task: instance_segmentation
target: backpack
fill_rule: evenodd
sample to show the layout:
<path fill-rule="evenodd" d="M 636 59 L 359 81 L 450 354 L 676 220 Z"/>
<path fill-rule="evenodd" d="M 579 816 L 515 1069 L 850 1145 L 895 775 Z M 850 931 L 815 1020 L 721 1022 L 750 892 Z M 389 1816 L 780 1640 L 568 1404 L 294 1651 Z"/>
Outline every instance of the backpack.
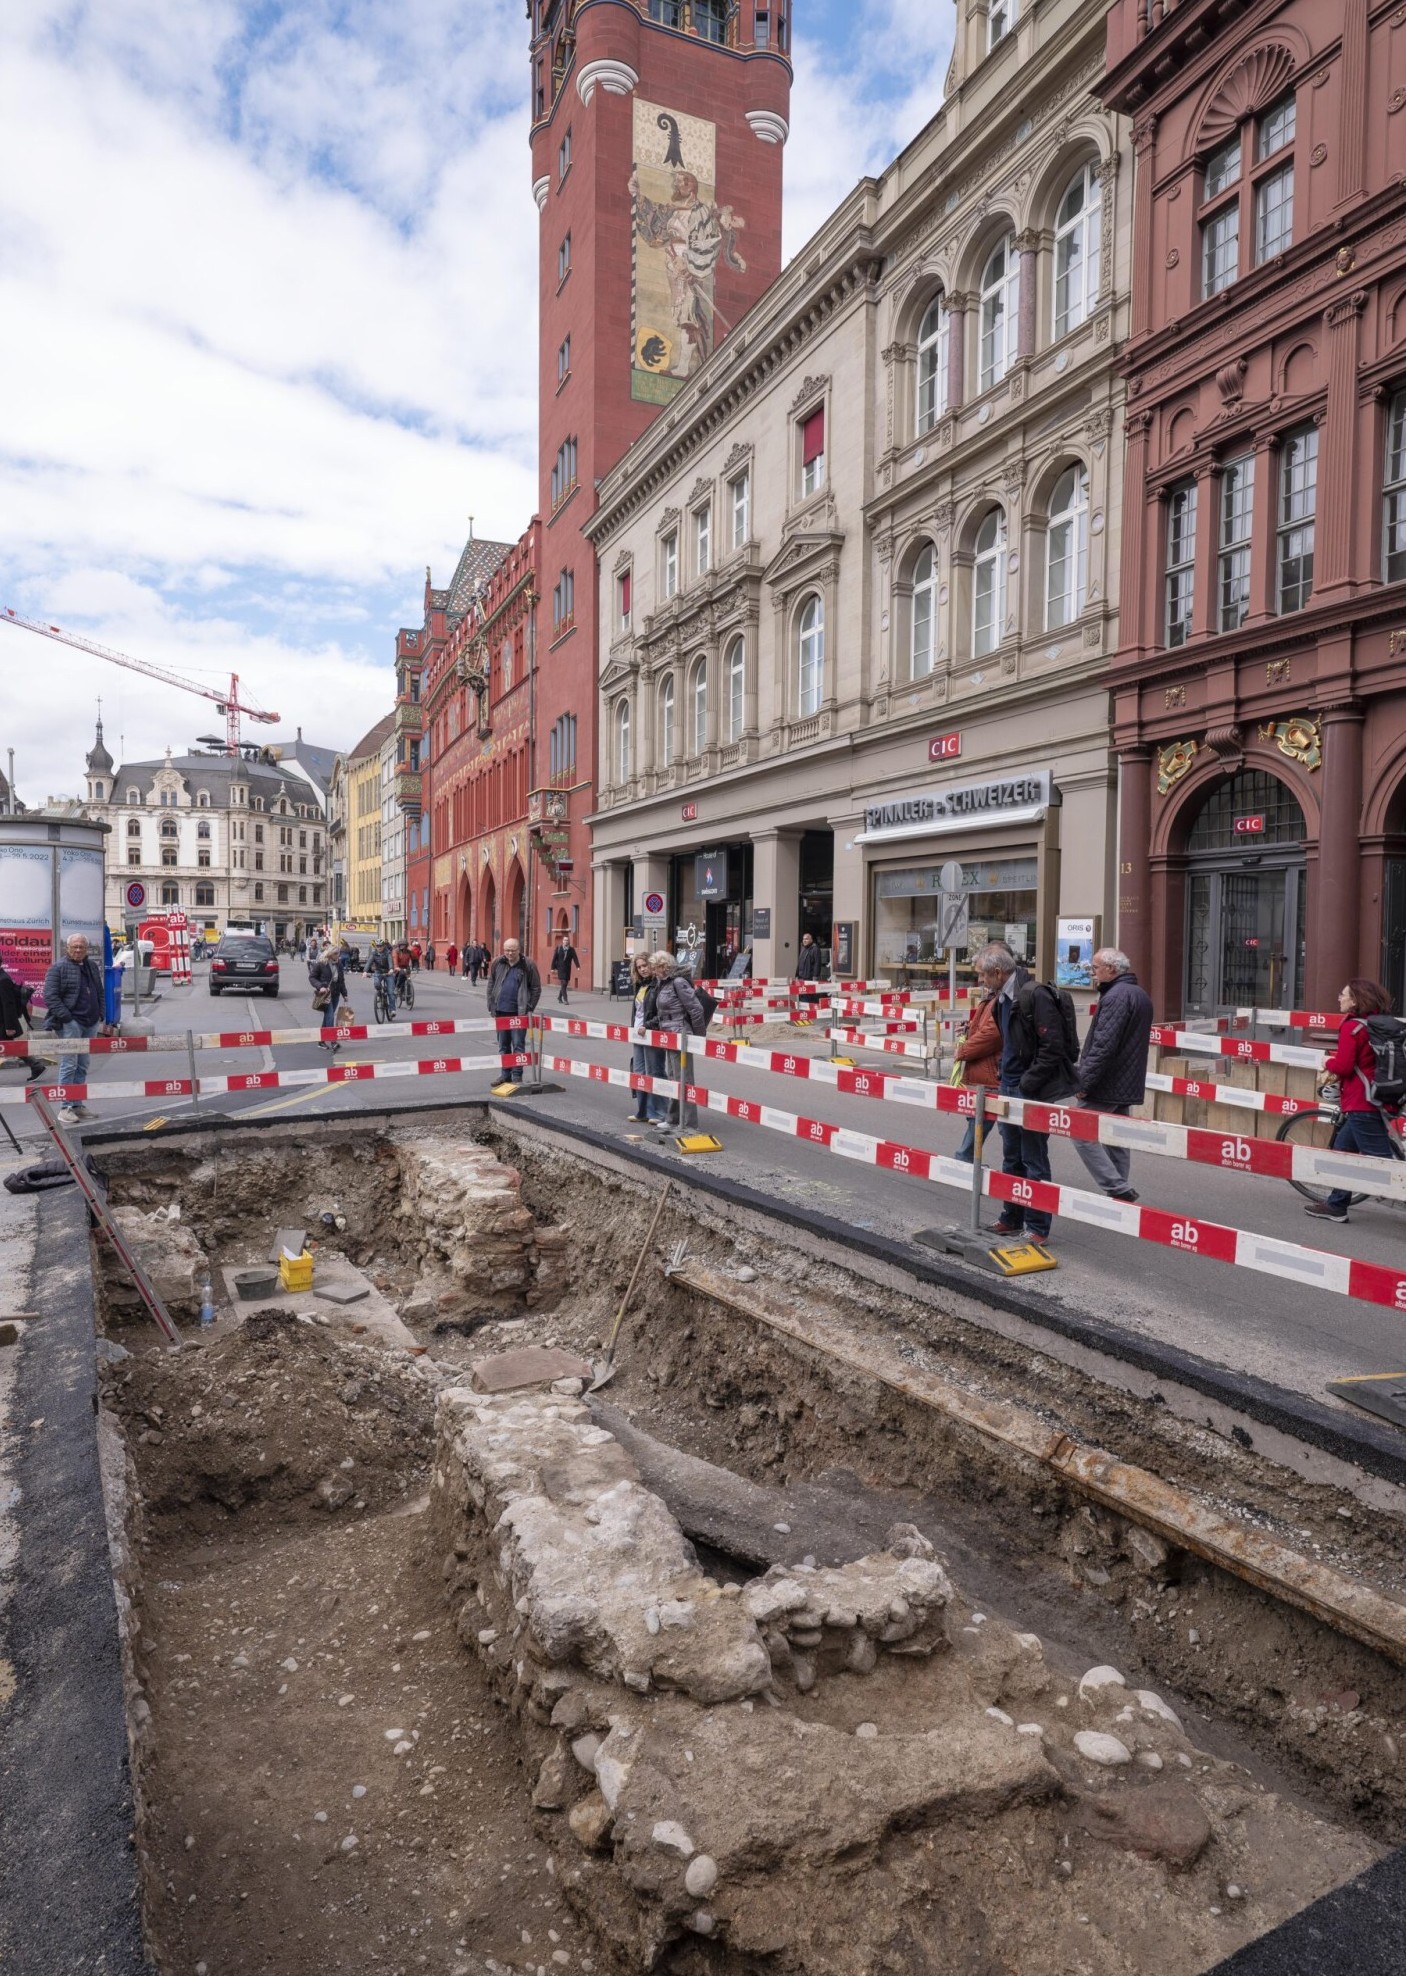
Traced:
<path fill-rule="evenodd" d="M 1365 1029 L 1375 1062 L 1375 1071 L 1371 1077 L 1361 1073 L 1365 1094 L 1370 1103 L 1383 1110 L 1396 1111 L 1406 1102 L 1406 1021 L 1382 1012 L 1365 1018 Z"/>
<path fill-rule="evenodd" d="M 1058 1010 L 1064 1033 L 1064 1054 L 1071 1067 L 1078 1063 L 1080 1052 L 1076 1014 L 1071 996 L 1068 990 L 1053 983 L 1039 983 L 1030 980 L 1020 991 L 1019 1000 L 1023 1019 L 1034 1025 L 1034 998 L 1037 990 L 1041 989 L 1052 998 Z M 1402 1032 L 1406 1035 L 1406 1024 Z"/>

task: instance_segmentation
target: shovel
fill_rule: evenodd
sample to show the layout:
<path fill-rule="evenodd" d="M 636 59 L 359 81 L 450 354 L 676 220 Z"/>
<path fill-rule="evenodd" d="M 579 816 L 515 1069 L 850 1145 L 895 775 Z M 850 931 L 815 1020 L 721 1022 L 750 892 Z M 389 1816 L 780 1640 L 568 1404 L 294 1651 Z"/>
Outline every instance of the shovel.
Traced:
<path fill-rule="evenodd" d="M 658 1224 L 673 1184 L 671 1178 L 665 1185 L 660 1195 L 643 1244 L 627 1287 L 616 1314 L 609 1337 L 605 1356 L 593 1367 L 593 1376 L 586 1392 L 595 1392 L 610 1382 L 615 1372 L 615 1357 L 618 1339 L 623 1321 L 634 1294 L 646 1256 L 652 1245 Z"/>

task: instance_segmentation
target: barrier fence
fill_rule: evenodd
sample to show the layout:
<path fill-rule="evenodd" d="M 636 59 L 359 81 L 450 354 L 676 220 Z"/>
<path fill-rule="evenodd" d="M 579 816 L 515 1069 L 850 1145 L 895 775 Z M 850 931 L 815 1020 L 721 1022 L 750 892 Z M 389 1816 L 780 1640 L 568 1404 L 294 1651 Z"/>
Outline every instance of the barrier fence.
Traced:
<path fill-rule="evenodd" d="M 942 1154 L 698 1085 L 687 1075 L 681 1080 L 644 1076 L 613 1066 L 544 1053 L 539 1038 L 547 1034 L 687 1051 L 721 1062 L 829 1086 L 844 1095 L 896 1103 L 967 1119 L 977 1110 L 978 1092 L 881 1070 L 842 1066 L 819 1057 L 656 1031 L 638 1039 L 625 1025 L 538 1015 L 527 1026 L 502 1017 L 393 1027 L 348 1026 L 342 1030 L 216 1032 L 199 1044 L 207 1051 L 323 1040 L 361 1041 L 528 1027 L 535 1033 L 526 1052 L 252 1072 L 212 1078 L 156 1079 L 96 1086 L 95 1097 L 192 1098 L 267 1090 L 522 1067 L 663 1096 L 792 1137 L 917 1180 L 940 1184 L 1322 1289 L 1406 1312 L 1406 1273 L 1184 1214 L 1114 1201 L 1097 1192 L 1007 1175 Z M 1365 1157 L 1015 1098 L 989 1099 L 995 1119 L 1074 1141 L 1095 1141 L 1238 1172 L 1331 1184 L 1393 1200 L 1406 1199 L 1406 1164 Z M 90 1096 L 88 1086 L 46 1086 L 46 1096 L 73 1101 Z M 189 1047 L 184 1039 L 90 1039 L 99 1042 Z M 1187 1095 L 1224 1095 L 1220 1087 L 1200 1087 Z M 37 1088 L 6 1095 L 20 1103 Z M 1240 1093 L 1240 1101 L 1270 1094 Z"/>

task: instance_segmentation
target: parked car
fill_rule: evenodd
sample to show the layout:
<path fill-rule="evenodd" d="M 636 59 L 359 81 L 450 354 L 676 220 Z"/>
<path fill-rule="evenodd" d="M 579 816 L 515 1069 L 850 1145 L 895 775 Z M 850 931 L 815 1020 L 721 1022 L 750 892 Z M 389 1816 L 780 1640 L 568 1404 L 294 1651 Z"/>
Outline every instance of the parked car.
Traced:
<path fill-rule="evenodd" d="M 116 967 L 125 970 L 133 965 L 136 957 L 131 943 L 124 943 L 115 951 L 113 963 Z M 154 959 L 154 943 L 149 940 L 143 939 L 138 941 L 137 946 L 140 952 L 140 962 L 143 967 L 152 967 Z"/>
<path fill-rule="evenodd" d="M 280 965 L 272 943 L 264 936 L 238 935 L 222 938 L 217 945 L 210 962 L 209 993 L 214 997 L 228 988 L 247 993 L 260 992 L 267 996 L 278 997 L 280 990 Z"/>

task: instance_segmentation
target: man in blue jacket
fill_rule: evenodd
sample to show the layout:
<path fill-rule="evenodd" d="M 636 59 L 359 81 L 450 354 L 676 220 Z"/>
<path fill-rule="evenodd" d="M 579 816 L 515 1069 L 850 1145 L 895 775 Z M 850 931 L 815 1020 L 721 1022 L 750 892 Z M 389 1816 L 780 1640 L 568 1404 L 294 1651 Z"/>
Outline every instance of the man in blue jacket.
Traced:
<path fill-rule="evenodd" d="M 102 973 L 96 960 L 90 956 L 87 938 L 77 933 L 67 938 L 65 958 L 53 963 L 46 972 L 42 996 L 47 1010 L 47 1028 L 65 1038 L 82 1039 L 114 1033 L 103 1020 L 104 1002 Z M 89 1053 L 82 1051 L 60 1056 L 59 1080 L 63 1085 L 87 1084 Z M 60 1124 L 74 1125 L 91 1115 L 88 1107 L 80 1101 L 65 1105 L 58 1114 Z"/>
<path fill-rule="evenodd" d="M 1100 998 L 1076 1068 L 1079 1102 L 1091 1110 L 1125 1116 L 1144 1099 L 1153 1005 L 1139 984 L 1127 955 L 1115 948 L 1103 947 L 1093 957 L 1092 974 Z M 1097 1185 L 1113 1199 L 1130 1204 L 1139 1198 L 1129 1183 L 1131 1154 L 1128 1148 L 1078 1140 L 1075 1149 Z"/>

